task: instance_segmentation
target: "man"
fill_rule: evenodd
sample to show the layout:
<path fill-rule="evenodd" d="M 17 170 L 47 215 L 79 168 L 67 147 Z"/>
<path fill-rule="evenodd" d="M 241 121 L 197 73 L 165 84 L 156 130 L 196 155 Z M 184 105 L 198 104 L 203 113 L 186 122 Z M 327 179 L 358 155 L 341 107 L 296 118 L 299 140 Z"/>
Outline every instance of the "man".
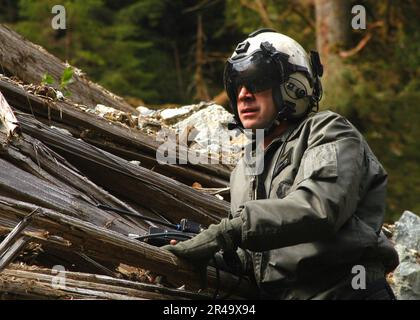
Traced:
<path fill-rule="evenodd" d="M 398 255 L 381 230 L 384 216 L 387 174 L 370 149 L 362 136 L 347 120 L 330 111 L 314 113 L 322 94 L 320 79 L 323 71 L 317 52 L 311 52 L 309 56 L 295 40 L 269 29 L 263 29 L 250 34 L 245 41 L 240 43 L 226 65 L 224 77 L 225 86 L 239 128 L 264 130 L 264 171 L 254 175 L 244 156 L 231 175 L 231 215 L 190 240 L 163 248 L 203 268 L 219 249 L 226 253 L 237 251 L 245 272 L 252 274 L 259 288 L 261 298 L 286 299 L 393 299 L 393 294 L 385 279 L 385 274 L 398 266 Z"/>

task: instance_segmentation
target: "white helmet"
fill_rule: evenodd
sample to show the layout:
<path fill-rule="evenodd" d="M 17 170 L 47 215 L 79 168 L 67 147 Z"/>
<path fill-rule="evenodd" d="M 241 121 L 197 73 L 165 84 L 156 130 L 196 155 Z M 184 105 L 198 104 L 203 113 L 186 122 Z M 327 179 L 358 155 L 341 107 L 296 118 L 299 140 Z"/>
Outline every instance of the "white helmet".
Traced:
<path fill-rule="evenodd" d="M 237 122 L 241 127 L 237 109 L 237 98 L 239 86 L 244 86 L 253 93 L 273 89 L 273 100 L 278 110 L 278 116 L 272 120 L 298 119 L 307 115 L 313 107 L 317 105 L 321 97 L 322 91 L 320 80 L 323 70 L 318 53 L 312 50 L 309 56 L 301 45 L 289 37 L 270 29 L 260 29 L 250 34 L 246 40 L 238 44 L 233 54 L 226 63 L 224 74 L 224 84 Z"/>

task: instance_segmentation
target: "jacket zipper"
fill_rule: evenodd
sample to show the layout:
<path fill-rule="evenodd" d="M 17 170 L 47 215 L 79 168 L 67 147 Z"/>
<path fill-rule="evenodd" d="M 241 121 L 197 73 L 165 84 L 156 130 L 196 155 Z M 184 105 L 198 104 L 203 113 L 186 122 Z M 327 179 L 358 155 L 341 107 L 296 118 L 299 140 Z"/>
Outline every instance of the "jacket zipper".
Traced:
<path fill-rule="evenodd" d="M 257 200 L 257 194 L 258 180 L 258 176 L 256 176 L 254 182 L 253 188 L 254 192 L 254 196 L 253 198 L 255 198 L 252 200 Z"/>
<path fill-rule="evenodd" d="M 258 284 L 261 280 L 262 260 L 262 253 L 256 252 L 252 252 L 253 259 L 254 270 L 258 270 L 258 272 L 254 273 Z M 251 179 L 250 186 L 250 199 L 252 200 L 256 200 L 257 196 L 258 176 L 254 175 L 253 175 Z"/>
<path fill-rule="evenodd" d="M 256 189 L 257 181 L 257 176 L 253 175 L 250 182 L 250 189 L 249 194 L 250 200 L 256 200 L 257 198 L 257 187 Z"/>

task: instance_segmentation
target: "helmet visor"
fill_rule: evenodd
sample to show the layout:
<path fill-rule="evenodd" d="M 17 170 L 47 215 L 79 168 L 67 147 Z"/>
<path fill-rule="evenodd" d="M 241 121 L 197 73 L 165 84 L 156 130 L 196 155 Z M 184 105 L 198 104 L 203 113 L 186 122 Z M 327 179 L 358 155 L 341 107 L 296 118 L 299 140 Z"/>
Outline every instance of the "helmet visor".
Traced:
<path fill-rule="evenodd" d="M 261 92 L 273 88 L 277 83 L 277 85 L 283 82 L 281 75 L 283 73 L 278 71 L 278 67 L 272 60 L 261 52 L 257 50 L 254 54 L 242 57 L 228 59 L 225 71 L 225 79 L 226 89 L 238 92 L 239 88 L 243 86 L 253 93 Z"/>

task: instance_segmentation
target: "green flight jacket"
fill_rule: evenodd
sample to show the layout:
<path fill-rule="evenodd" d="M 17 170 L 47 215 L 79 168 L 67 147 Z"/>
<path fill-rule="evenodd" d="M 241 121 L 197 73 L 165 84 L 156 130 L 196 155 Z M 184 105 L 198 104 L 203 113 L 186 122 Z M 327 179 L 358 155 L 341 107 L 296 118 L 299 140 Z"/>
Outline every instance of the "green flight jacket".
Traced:
<path fill-rule="evenodd" d="M 288 298 L 307 298 L 337 283 L 343 276 L 343 272 L 350 274 L 351 267 L 357 264 L 379 262 L 387 272 L 398 266 L 398 256 L 392 245 L 381 231 L 384 218 L 387 174 L 359 132 L 344 117 L 329 111 L 323 111 L 310 116 L 298 124 L 292 126 L 265 149 L 263 173 L 257 176 L 248 175 L 243 157 L 231 174 L 231 217 L 241 217 L 243 222 L 240 247 L 250 254 L 253 274 L 257 283 L 262 291 L 272 295 L 280 295 L 285 292 L 293 292 Z"/>

